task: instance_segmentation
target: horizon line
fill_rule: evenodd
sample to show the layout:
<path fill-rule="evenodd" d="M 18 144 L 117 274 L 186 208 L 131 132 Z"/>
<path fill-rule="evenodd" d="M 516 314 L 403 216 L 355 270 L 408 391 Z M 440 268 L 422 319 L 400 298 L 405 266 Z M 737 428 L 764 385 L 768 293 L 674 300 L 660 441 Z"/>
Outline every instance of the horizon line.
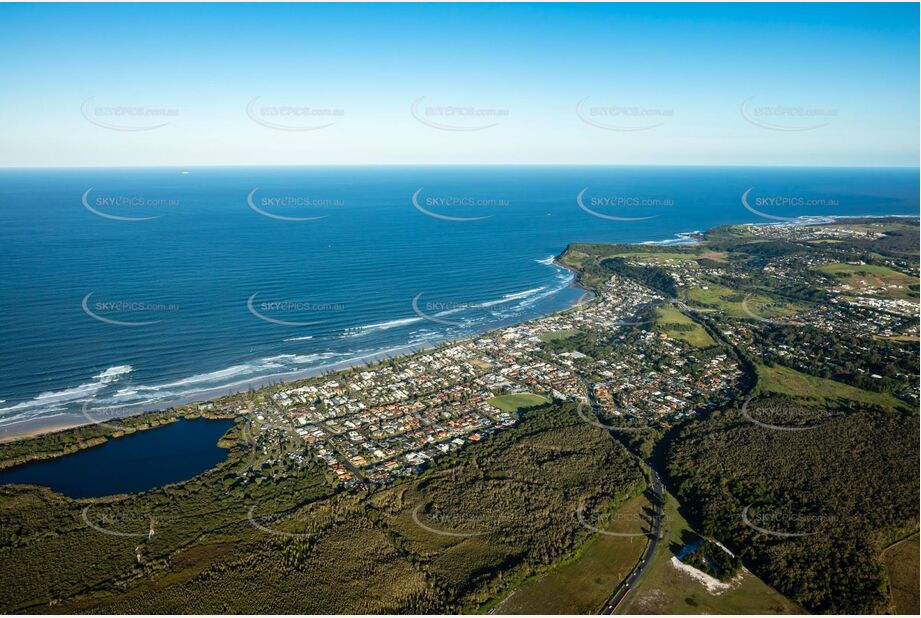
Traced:
<path fill-rule="evenodd" d="M 919 164 L 897 165 L 852 164 L 842 165 L 808 164 L 799 165 L 789 164 L 734 164 L 726 163 L 692 164 L 630 163 L 516 163 L 344 163 L 322 164 L 312 163 L 224 164 L 208 164 L 104 165 L 0 165 L 0 170 L 60 170 L 83 169 L 183 169 L 248 168 L 323 168 L 422 167 L 480 167 L 499 168 L 522 167 L 571 167 L 668 168 L 716 168 L 767 169 L 777 168 L 794 169 L 913 169 L 921 171 Z"/>

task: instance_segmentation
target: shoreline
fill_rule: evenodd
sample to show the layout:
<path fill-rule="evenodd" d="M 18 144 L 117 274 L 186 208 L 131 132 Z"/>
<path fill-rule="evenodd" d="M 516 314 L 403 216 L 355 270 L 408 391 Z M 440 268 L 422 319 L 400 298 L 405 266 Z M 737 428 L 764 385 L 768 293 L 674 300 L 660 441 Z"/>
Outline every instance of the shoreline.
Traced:
<path fill-rule="evenodd" d="M 386 359 L 409 356 L 438 346 L 430 344 L 408 344 L 327 365 L 323 365 L 294 372 L 261 376 L 203 390 L 182 398 L 168 405 L 150 404 L 146 406 L 125 407 L 125 414 L 116 416 L 110 413 L 108 420 L 135 417 L 150 413 L 161 412 L 195 403 L 205 403 L 214 399 L 236 395 L 251 389 L 258 389 L 313 378 L 326 373 L 333 373 L 364 366 L 368 366 Z M 0 427 L 0 444 L 30 439 L 38 436 L 65 431 L 76 428 L 105 423 L 91 418 L 91 409 L 84 414 L 72 413 L 47 418 L 70 417 L 71 421 L 60 421 L 55 425 L 41 424 L 41 417 L 12 422 Z M 16 425 L 40 425 L 14 432 L 7 432 L 6 428 Z"/>
<path fill-rule="evenodd" d="M 298 371 L 257 377 L 203 390 L 165 406 L 155 404 L 130 408 L 122 415 L 110 415 L 107 420 L 136 417 L 145 414 L 167 411 L 191 404 L 204 403 L 223 397 L 237 395 L 249 390 L 284 384 L 288 384 L 317 377 L 321 375 L 367 367 L 388 359 L 407 358 L 426 351 L 432 350 L 446 343 L 465 341 L 507 326 L 501 326 L 458 338 L 433 337 L 429 342 L 402 345 L 357 357 Z M 45 418 L 46 423 L 39 417 L 10 423 L 0 426 L 0 444 L 29 440 L 40 436 L 58 433 L 105 422 L 92 419 L 88 410 L 85 414 L 74 413 Z M 564 289 L 579 288 L 584 291 L 574 302 L 564 309 L 531 318 L 538 319 L 571 310 L 593 300 L 596 296 L 594 292 L 581 286 L 578 280 L 579 271 L 561 263 L 559 259 L 567 249 L 553 258 L 552 264 L 575 274 L 573 280 Z M 66 417 L 70 419 L 51 424 L 48 419 Z M 18 431 L 7 430 L 17 424 L 25 426 Z"/>
<path fill-rule="evenodd" d="M 465 341 L 507 326 L 502 326 L 458 338 L 432 337 L 431 342 L 410 344 L 393 347 L 369 354 L 293 372 L 261 376 L 203 390 L 179 399 L 167 405 L 153 403 L 146 406 L 126 407 L 125 415 L 110 415 L 109 419 L 128 418 L 150 413 L 165 411 L 196 403 L 205 403 L 214 399 L 236 395 L 250 390 L 315 378 L 321 375 L 370 366 L 381 361 L 393 358 L 404 358 L 439 347 L 447 342 Z M 83 413 L 71 413 L 50 417 L 37 417 L 0 425 L 0 444 L 29 440 L 44 435 L 57 433 L 105 422 L 93 419 L 87 411 Z M 800 217 L 798 221 L 778 222 L 771 221 L 734 224 L 739 225 L 773 226 L 780 225 L 826 225 L 841 219 L 865 219 L 918 218 L 918 215 L 845 215 L 826 217 Z M 580 288 L 584 291 L 571 305 L 561 310 L 532 318 L 537 319 L 571 310 L 594 300 L 597 296 L 593 291 L 581 285 L 579 270 L 562 263 L 560 259 L 575 241 L 567 244 L 563 251 L 552 258 L 551 264 L 573 273 L 574 278 L 566 288 Z M 707 232 L 693 231 L 675 233 L 670 239 L 655 241 L 640 241 L 626 244 L 638 245 L 681 246 L 694 246 L 705 240 Z M 19 429 L 10 429 L 17 425 L 22 425 Z"/>

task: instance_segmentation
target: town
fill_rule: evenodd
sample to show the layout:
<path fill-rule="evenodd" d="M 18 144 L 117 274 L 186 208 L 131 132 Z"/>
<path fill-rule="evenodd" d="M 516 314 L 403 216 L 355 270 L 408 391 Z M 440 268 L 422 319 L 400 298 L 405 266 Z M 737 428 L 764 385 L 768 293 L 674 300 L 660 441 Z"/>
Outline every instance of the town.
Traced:
<path fill-rule="evenodd" d="M 615 274 L 593 299 L 571 310 L 347 373 L 276 391 L 249 413 L 255 447 L 264 460 L 243 473 L 251 477 L 276 473 L 278 460 L 286 457 L 288 469 L 320 461 L 344 487 L 389 483 L 399 477 L 419 473 L 429 461 L 517 424 L 518 409 L 551 401 L 592 402 L 606 415 L 643 419 L 671 419 L 691 413 L 695 408 L 730 397 L 742 372 L 725 352 L 706 358 L 688 350 L 686 345 L 650 328 L 641 328 L 613 354 L 594 357 L 575 350 L 554 351 L 551 344 L 578 334 L 608 335 L 630 329 L 643 326 L 631 321 L 642 309 L 666 301 L 659 293 Z"/>
<path fill-rule="evenodd" d="M 778 362 L 806 371 L 843 369 L 855 364 L 854 374 L 876 381 L 884 377 L 860 366 L 871 342 L 912 335 L 917 308 L 910 286 L 918 277 L 901 262 L 888 266 L 870 265 L 822 252 L 783 254 L 763 259 L 757 269 L 717 251 L 645 251 L 640 247 L 622 257 L 629 266 L 666 271 L 675 297 L 621 274 L 609 272 L 578 305 L 566 311 L 458 341 L 443 342 L 433 349 L 254 393 L 251 405 L 236 404 L 246 420 L 246 435 L 254 450 L 254 462 L 242 472 L 245 482 L 292 474 L 307 466 L 321 465 L 330 481 L 351 488 L 389 484 L 399 478 L 418 474 L 432 461 L 517 424 L 521 410 L 551 402 L 587 404 L 584 420 L 609 428 L 634 423 L 665 427 L 691 415 L 731 402 L 745 379 L 738 353 L 755 362 Z M 876 241 L 884 235 L 871 227 L 774 225 L 737 227 L 738 234 L 800 242 L 829 242 L 844 238 Z M 790 329 L 812 329 L 833 337 L 852 336 L 859 343 L 837 345 L 834 351 L 770 339 Z M 820 300 L 768 297 L 757 289 L 823 289 Z M 880 350 L 888 366 L 910 365 L 913 360 L 896 348 Z M 918 401 L 917 383 L 901 394 L 903 399 Z"/>

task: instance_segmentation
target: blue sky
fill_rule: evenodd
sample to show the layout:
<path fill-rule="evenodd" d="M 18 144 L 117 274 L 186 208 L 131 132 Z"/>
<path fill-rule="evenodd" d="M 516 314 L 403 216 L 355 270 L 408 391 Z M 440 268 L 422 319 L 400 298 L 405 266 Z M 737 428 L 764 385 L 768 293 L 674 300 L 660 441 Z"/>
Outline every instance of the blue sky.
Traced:
<path fill-rule="evenodd" d="M 0 5 L 0 166 L 420 164 L 573 164 L 913 166 L 919 165 L 919 6 L 910 4 L 601 5 L 597 4 L 419 5 L 129 5 Z"/>

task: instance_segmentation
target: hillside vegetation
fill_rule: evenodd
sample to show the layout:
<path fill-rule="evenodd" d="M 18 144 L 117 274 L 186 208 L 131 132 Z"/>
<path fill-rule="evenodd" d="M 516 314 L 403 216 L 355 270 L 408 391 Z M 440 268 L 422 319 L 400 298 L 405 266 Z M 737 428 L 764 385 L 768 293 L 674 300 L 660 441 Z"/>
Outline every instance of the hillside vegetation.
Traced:
<path fill-rule="evenodd" d="M 570 406 L 547 406 L 528 412 L 520 425 L 444 459 L 420 476 L 371 493 L 334 493 L 319 471 L 271 482 L 241 484 L 237 473 L 250 455 L 243 446 L 234 449 L 226 462 L 194 480 L 141 494 L 100 500 L 71 500 L 42 488 L 0 487 L 0 606 L 5 612 L 230 613 L 411 613 L 470 611 L 503 594 L 507 587 L 543 571 L 576 552 L 592 535 L 575 520 L 577 508 L 613 508 L 644 490 L 643 476 L 624 448 L 603 431 L 580 420 Z M 85 523 L 84 515 L 99 527 L 129 536 L 103 533 Z M 156 534 L 147 539 L 150 519 L 155 520 Z"/>
<path fill-rule="evenodd" d="M 750 569 L 810 611 L 826 613 L 879 613 L 887 608 L 884 571 L 879 561 L 881 547 L 918 527 L 919 420 L 916 413 L 858 407 L 836 413 L 806 407 L 810 403 L 777 397 L 753 401 L 746 411 L 749 416 L 778 427 L 798 427 L 796 431 L 776 430 L 751 422 L 736 408 L 688 424 L 674 441 L 668 455 L 668 471 L 678 488 L 678 496 L 705 533 L 719 539 L 739 555 Z"/>

